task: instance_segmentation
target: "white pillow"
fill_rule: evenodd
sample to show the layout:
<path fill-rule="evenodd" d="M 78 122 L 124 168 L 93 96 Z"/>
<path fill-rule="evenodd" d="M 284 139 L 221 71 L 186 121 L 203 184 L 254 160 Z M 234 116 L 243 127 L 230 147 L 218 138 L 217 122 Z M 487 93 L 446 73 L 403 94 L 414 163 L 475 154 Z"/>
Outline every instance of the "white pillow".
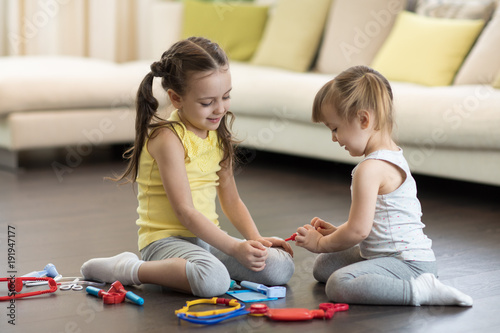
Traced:
<path fill-rule="evenodd" d="M 481 19 L 486 21 L 490 18 L 495 6 L 494 0 L 418 0 L 415 12 L 420 15 L 442 18 L 471 19 Z"/>
<path fill-rule="evenodd" d="M 336 74 L 354 65 L 369 65 L 382 45 L 391 30 L 397 14 L 406 7 L 406 0 L 334 0 L 332 3 L 322 44 L 316 66 L 317 72 Z"/>
<path fill-rule="evenodd" d="M 492 18 L 487 24 L 458 72 L 454 81 L 455 85 L 474 84 L 491 84 L 495 78 L 495 75 L 500 72 L 500 7 L 498 7 Z"/>

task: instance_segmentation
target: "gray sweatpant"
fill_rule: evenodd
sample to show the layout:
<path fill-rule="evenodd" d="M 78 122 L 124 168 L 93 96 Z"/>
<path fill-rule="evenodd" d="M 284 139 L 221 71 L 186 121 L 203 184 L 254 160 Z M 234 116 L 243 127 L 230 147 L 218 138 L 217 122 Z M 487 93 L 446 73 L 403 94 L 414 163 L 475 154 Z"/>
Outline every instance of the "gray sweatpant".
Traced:
<path fill-rule="evenodd" d="M 211 297 L 224 294 L 229 288 L 231 279 L 240 281 L 246 280 L 271 286 L 286 284 L 294 273 L 294 264 L 291 255 L 279 248 L 269 248 L 265 269 L 259 272 L 255 272 L 243 266 L 233 257 L 226 254 L 196 237 L 169 237 L 154 242 L 141 250 L 142 259 L 148 261 L 161 260 L 169 258 L 182 258 L 187 260 L 186 269 L 187 277 L 194 295 L 202 297 Z"/>
<path fill-rule="evenodd" d="M 326 282 L 325 290 L 329 300 L 336 302 L 360 304 L 395 305 L 412 305 L 412 293 L 410 280 L 424 273 L 431 273 L 437 276 L 437 269 L 436 262 L 412 261 L 405 261 L 392 257 L 386 257 L 364 260 L 360 255 L 359 245 L 347 250 L 333 253 L 320 254 L 315 260 L 313 272 L 315 278 L 320 282 Z"/>

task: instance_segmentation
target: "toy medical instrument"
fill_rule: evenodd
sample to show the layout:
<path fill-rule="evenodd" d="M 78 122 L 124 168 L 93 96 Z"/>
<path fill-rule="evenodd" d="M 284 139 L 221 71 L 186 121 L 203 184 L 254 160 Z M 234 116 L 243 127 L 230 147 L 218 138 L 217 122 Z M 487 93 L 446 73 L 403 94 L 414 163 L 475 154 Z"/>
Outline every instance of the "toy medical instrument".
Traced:
<path fill-rule="evenodd" d="M 241 289 L 241 286 L 237 284 L 238 283 L 234 280 L 232 280 L 230 281 L 230 285 L 229 289 Z"/>
<path fill-rule="evenodd" d="M 119 281 L 115 281 L 115 282 L 111 284 L 111 288 L 107 292 L 101 289 L 90 286 L 86 288 L 87 293 L 98 297 L 103 299 L 104 304 L 114 304 L 123 302 L 125 298 L 129 299 L 129 300 L 138 305 L 144 305 L 144 299 L 131 292 L 125 290 L 123 286 Z"/>
<path fill-rule="evenodd" d="M 294 233 L 294 234 L 290 236 L 291 237 L 285 239 L 285 241 L 295 241 L 295 239 L 297 235 L 297 233 Z"/>
<path fill-rule="evenodd" d="M 240 285 L 243 287 L 259 292 L 265 295 L 270 298 L 282 298 L 286 297 L 286 287 L 282 287 L 278 286 L 268 287 L 262 284 L 246 281 L 241 281 Z"/>
<path fill-rule="evenodd" d="M 210 299 L 200 299 L 186 302 L 186 305 L 182 308 L 175 311 L 175 315 L 181 314 L 185 314 L 189 316 L 198 317 L 205 317 L 209 316 L 229 313 L 245 307 L 236 300 L 223 298 L 214 297 Z M 216 310 L 196 311 L 198 312 L 189 311 L 190 306 L 202 304 L 225 305 L 230 307 L 227 308 Z"/>
<path fill-rule="evenodd" d="M 264 304 L 256 304 L 251 306 L 250 313 L 252 315 L 262 315 L 276 321 L 302 321 L 314 319 L 331 319 L 336 312 L 343 311 L 347 311 L 349 308 L 348 304 L 340 303 L 335 304 L 333 303 L 320 303 L 319 309 L 311 310 L 303 308 L 292 308 L 274 309 L 270 309 Z"/>
<path fill-rule="evenodd" d="M 58 280 L 63 277 L 62 276 L 62 275 L 58 273 L 56 267 L 51 262 L 44 267 L 44 270 L 40 271 L 34 271 L 30 273 L 20 276 L 23 277 L 50 277 L 57 281 Z M 35 286 L 45 284 L 47 283 L 43 281 L 27 281 L 24 283 L 28 286 Z"/>
<path fill-rule="evenodd" d="M 79 291 L 83 290 L 83 286 L 80 284 L 78 284 L 79 280 L 79 278 L 75 278 L 72 282 L 68 283 L 60 283 L 60 290 L 65 291 L 70 290 Z"/>
<path fill-rule="evenodd" d="M 238 302 L 237 300 L 214 297 L 210 299 L 200 299 L 186 302 L 186 305 L 182 308 L 175 311 L 175 313 L 179 319 L 197 324 L 215 324 L 231 318 L 232 318 L 250 313 L 245 309 L 245 305 Z M 230 307 L 217 310 L 197 311 L 189 311 L 190 306 L 204 304 L 225 305 Z"/>
<path fill-rule="evenodd" d="M 198 324 L 209 325 L 219 323 L 225 320 L 248 314 L 256 316 L 264 316 L 276 321 L 301 321 L 310 320 L 315 318 L 322 319 L 331 319 L 336 312 L 341 311 L 346 311 L 350 308 L 347 304 L 321 303 L 319 309 L 313 310 L 297 308 L 269 309 L 266 305 L 261 303 L 252 305 L 248 311 L 243 303 L 241 304 L 235 300 L 229 300 L 215 297 L 211 299 L 203 299 L 187 302 L 185 306 L 175 312 L 178 318 L 193 323 Z M 197 304 L 219 304 L 232 306 L 233 307 L 219 310 L 199 311 L 189 311 L 189 307 Z"/>
<path fill-rule="evenodd" d="M 259 292 L 254 291 L 252 290 L 245 289 L 241 290 L 227 290 L 226 294 L 239 300 L 240 301 L 247 303 L 252 302 L 262 302 L 278 300 L 278 298 L 274 297 L 268 297 L 265 295 Z"/>
<path fill-rule="evenodd" d="M 65 288 L 62 288 L 62 286 L 71 285 L 76 285 L 81 286 L 86 285 L 100 287 L 106 286 L 104 282 L 90 281 L 84 280 L 80 277 L 63 277 L 59 273 L 54 279 L 57 283 L 61 290 L 70 290 Z M 25 283 L 25 287 L 30 287 L 42 285 L 47 284 L 47 281 L 29 281 Z M 77 288 L 71 288 L 74 290 L 83 290 L 83 286 L 81 289 Z M 78 279 L 78 281 L 74 280 Z"/>
<path fill-rule="evenodd" d="M 52 293 L 56 291 L 58 287 L 56 282 L 53 278 L 49 277 L 17 277 L 15 278 L 0 278 L 0 282 L 8 282 L 8 286 L 9 294 L 6 296 L 0 296 L 0 301 L 23 298 L 26 297 L 35 296 L 48 293 Z M 26 281 L 45 281 L 48 283 L 49 289 L 30 292 L 24 293 L 20 293 Z"/>

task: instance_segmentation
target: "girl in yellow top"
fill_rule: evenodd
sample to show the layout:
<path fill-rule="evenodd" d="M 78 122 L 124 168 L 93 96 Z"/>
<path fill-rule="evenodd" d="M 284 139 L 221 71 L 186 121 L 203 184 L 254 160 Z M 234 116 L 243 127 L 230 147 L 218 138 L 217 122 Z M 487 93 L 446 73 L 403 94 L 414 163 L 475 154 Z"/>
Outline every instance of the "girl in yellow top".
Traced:
<path fill-rule="evenodd" d="M 137 97 L 136 139 L 133 148 L 129 151 L 130 163 L 120 180 L 130 176 L 138 183 L 139 247 L 143 260 L 132 253 L 126 252 L 113 257 L 92 259 L 83 264 L 81 270 L 83 277 L 101 280 L 110 283 L 118 280 L 125 284 L 152 283 L 204 297 L 220 295 L 228 290 L 231 278 L 237 280 L 248 280 L 269 285 L 286 284 L 294 272 L 291 247 L 281 239 L 261 237 L 249 212 L 239 196 L 233 174 L 233 140 L 230 130 L 233 115 L 228 111 L 230 106 L 231 78 L 227 56 L 218 45 L 204 38 L 192 37 L 175 44 L 163 54 L 161 60 L 151 65 L 151 72 L 146 75 L 139 88 Z M 160 77 L 171 102 L 176 109 L 166 122 L 157 115 L 158 103 L 152 93 L 153 77 Z M 247 240 L 241 240 L 231 237 L 219 227 L 215 200 L 218 195 L 223 213 Z"/>

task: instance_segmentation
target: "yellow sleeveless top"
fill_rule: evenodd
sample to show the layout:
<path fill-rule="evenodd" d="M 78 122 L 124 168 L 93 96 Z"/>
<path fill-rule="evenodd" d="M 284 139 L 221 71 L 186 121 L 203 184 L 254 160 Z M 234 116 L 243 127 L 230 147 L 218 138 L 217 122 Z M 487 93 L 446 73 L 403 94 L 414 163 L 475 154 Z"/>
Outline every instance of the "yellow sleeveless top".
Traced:
<path fill-rule="evenodd" d="M 164 190 L 157 163 L 149 153 L 147 149 L 148 140 L 147 139 L 140 156 L 138 175 L 136 181 L 138 185 L 138 206 L 137 210 L 139 217 L 136 223 L 139 227 L 138 234 L 139 251 L 156 240 L 172 236 L 195 237 L 192 233 L 178 220 Z M 216 225 L 219 226 L 218 217 L 216 210 L 216 189 L 219 184 L 219 178 L 217 173 L 221 168 L 219 164 L 223 157 L 223 153 L 218 144 L 218 136 L 216 131 L 209 131 L 207 138 L 202 139 L 182 125 L 177 110 L 171 113 L 169 120 L 178 122 L 174 127 L 186 151 L 185 164 L 195 208 Z"/>

